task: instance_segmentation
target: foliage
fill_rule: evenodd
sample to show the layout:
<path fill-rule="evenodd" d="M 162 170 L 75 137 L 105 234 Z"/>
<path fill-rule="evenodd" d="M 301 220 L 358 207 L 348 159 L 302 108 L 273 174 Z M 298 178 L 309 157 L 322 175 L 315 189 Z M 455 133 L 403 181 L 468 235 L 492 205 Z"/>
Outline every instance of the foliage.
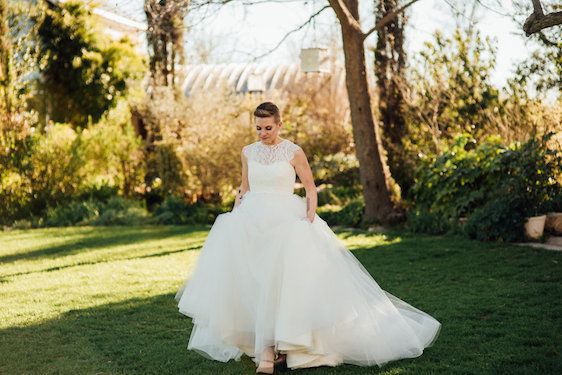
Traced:
<path fill-rule="evenodd" d="M 427 149 L 437 153 L 448 145 L 448 141 L 457 133 L 467 133 L 477 138 L 486 130 L 489 119 L 493 112 L 498 110 L 499 102 L 499 92 L 491 83 L 491 76 L 494 66 L 496 49 L 489 38 L 482 39 L 480 33 L 456 29 L 451 37 L 446 37 L 439 32 L 435 32 L 433 42 L 426 42 L 418 58 L 418 67 L 410 71 L 413 84 L 407 105 L 407 115 L 410 131 L 410 143 L 417 144 L 423 143 Z"/>
<path fill-rule="evenodd" d="M 524 236 L 525 207 L 521 197 L 507 195 L 495 198 L 488 201 L 483 206 L 476 209 L 468 219 L 465 225 L 466 234 L 471 238 L 483 241 L 499 241 L 510 242 L 523 240 Z"/>
<path fill-rule="evenodd" d="M 94 218 L 91 222 L 92 225 L 136 225 L 146 223 L 149 215 L 146 209 L 143 205 L 142 201 L 120 198 L 122 197 L 111 197 L 108 201 L 101 209 L 98 216 Z"/>
<path fill-rule="evenodd" d="M 411 66 L 402 87 L 407 92 L 405 107 L 408 132 L 403 140 L 404 148 L 399 151 L 405 153 L 402 173 L 410 177 L 402 179 L 401 187 L 404 197 L 410 198 L 416 169 L 424 158 L 436 158 L 456 142 L 455 138 L 457 134 L 466 134 L 479 143 L 493 135 L 497 135 L 507 142 L 523 142 L 528 139 L 529 134 L 543 134 L 551 130 L 562 131 L 560 120 L 562 113 L 562 106 L 558 103 L 549 104 L 539 99 L 530 98 L 525 81 L 517 79 L 517 75 L 509 80 L 503 90 L 499 90 L 490 82 L 496 56 L 496 48 L 490 39 L 483 39 L 478 32 L 469 28 L 465 30 L 457 29 L 449 38 L 436 31 L 433 41 L 427 42 L 417 58 L 417 64 Z"/>
<path fill-rule="evenodd" d="M 30 182 L 21 173 L 29 168 L 28 158 L 32 151 L 34 142 L 33 134 L 37 120 L 37 114 L 29 110 L 27 103 L 32 94 L 30 79 L 33 64 L 36 54 L 31 39 L 34 34 L 33 29 L 23 21 L 23 14 L 36 13 L 36 7 L 29 4 L 25 7 L 20 2 L 14 3 L 0 0 L 0 203 L 0 223 L 8 218 L 12 219 L 23 218 L 30 192 Z"/>
<path fill-rule="evenodd" d="M 137 196 L 142 188 L 143 180 L 146 168 L 142 149 L 143 145 L 131 122 L 131 112 L 129 107 L 128 100 L 123 99 L 118 102 L 115 107 L 104 114 L 98 123 L 92 124 L 81 132 L 86 162 L 83 166 L 86 176 L 84 183 L 87 186 L 109 185 L 117 188 L 117 193 L 127 197 Z"/>
<path fill-rule="evenodd" d="M 283 124 L 282 129 L 282 136 L 288 138 L 301 146 L 313 162 L 321 159 L 326 156 L 338 153 L 353 154 L 354 148 L 351 123 L 348 114 L 349 107 L 347 99 L 334 94 L 330 75 L 325 75 L 317 78 L 317 82 L 309 80 L 287 87 L 285 93 L 274 100 L 281 108 Z M 332 74 L 336 74 L 335 70 Z"/>
<path fill-rule="evenodd" d="M 444 220 L 442 216 L 423 209 L 415 208 L 409 212 L 406 224 L 406 228 L 412 232 L 416 233 L 441 234 L 445 233 L 451 230 L 451 224 L 450 220 Z"/>
<path fill-rule="evenodd" d="M 168 196 L 164 200 L 154 211 L 154 218 L 153 222 L 157 224 L 212 224 L 218 212 L 212 208 L 213 204 L 204 204 L 200 202 L 197 202 L 193 204 L 188 204 L 181 198 L 172 196 Z"/>
<path fill-rule="evenodd" d="M 335 154 L 322 156 L 314 155 L 310 163 L 318 190 L 318 205 L 329 204 L 343 205 L 347 202 L 362 195 L 362 190 L 359 178 L 359 166 L 355 155 L 341 152 Z"/>
<path fill-rule="evenodd" d="M 128 119 L 130 113 L 125 105 L 120 105 L 105 115 L 100 122 L 86 129 L 78 130 L 67 124 L 52 124 L 45 128 L 45 133 L 36 132 L 20 141 L 19 152 L 14 152 L 0 160 L 7 169 L 0 169 L 0 198 L 3 203 L 0 207 L 1 220 L 4 224 L 17 219 L 34 216 L 43 216 L 46 210 L 66 203 L 75 198 L 84 199 L 95 190 L 111 189 L 113 195 L 118 194 L 130 197 L 137 194 L 143 178 L 142 155 L 139 142 Z"/>
<path fill-rule="evenodd" d="M 469 217 L 468 234 L 479 238 L 512 240 L 518 238 L 523 218 L 545 212 L 560 195 L 562 184 L 562 149 L 558 143 L 549 144 L 555 133 L 548 133 L 540 137 L 534 137 L 523 143 L 516 142 L 504 147 L 499 137 L 489 137 L 485 142 L 476 145 L 475 140 L 465 135 L 458 136 L 454 145 L 435 160 L 426 160 L 426 164 L 420 167 L 413 191 L 415 198 L 415 206 L 410 215 L 409 227 L 415 231 L 425 231 L 433 233 L 442 233 L 450 230 L 461 217 Z"/>
<path fill-rule="evenodd" d="M 93 199 L 83 200 L 73 200 L 68 203 L 59 205 L 53 208 L 49 208 L 46 213 L 46 217 L 44 221 L 44 226 L 61 226 L 84 225 L 138 225 L 146 222 L 149 214 L 139 201 L 135 200 L 130 200 L 115 196 L 113 196 L 105 202 Z"/>
<path fill-rule="evenodd" d="M 42 83 L 45 93 L 49 113 L 54 122 L 70 122 L 75 126 L 85 126 L 89 120 L 97 122 L 105 111 L 115 106 L 121 96 L 125 95 L 133 83 L 142 77 L 144 66 L 143 60 L 136 52 L 132 43 L 126 39 L 112 41 L 98 29 L 91 8 L 80 1 L 63 2 L 54 7 L 46 7 L 41 17 L 36 18 L 40 43 L 40 51 L 43 58 L 41 62 Z"/>
<path fill-rule="evenodd" d="M 361 225 L 365 207 L 364 202 L 362 197 L 359 197 L 352 200 L 343 207 L 327 205 L 318 209 L 318 215 L 322 217 L 329 225 L 339 225 L 349 227 L 360 227 Z"/>
<path fill-rule="evenodd" d="M 77 193 L 81 184 L 86 179 L 86 174 L 83 168 L 85 157 L 82 139 L 79 135 L 71 126 L 64 124 L 57 124 L 47 127 L 45 136 L 35 133 L 36 144 L 28 161 L 28 173 L 26 177 L 30 182 L 32 198 L 31 203 L 31 213 L 38 214 L 46 208 L 49 202 L 56 204 Z"/>

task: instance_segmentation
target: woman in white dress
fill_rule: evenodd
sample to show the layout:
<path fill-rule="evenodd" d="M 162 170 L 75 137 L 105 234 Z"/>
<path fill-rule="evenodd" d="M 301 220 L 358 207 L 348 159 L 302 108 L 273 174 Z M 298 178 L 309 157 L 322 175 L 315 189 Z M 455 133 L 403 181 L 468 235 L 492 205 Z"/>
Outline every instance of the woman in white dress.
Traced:
<path fill-rule="evenodd" d="M 278 135 L 282 125 L 279 109 L 270 101 L 259 105 L 254 112 L 258 141 L 244 147 L 241 153 L 242 182 L 232 211 L 218 215 L 209 233 L 193 271 L 176 295 L 180 312 L 192 318 L 193 326 L 187 348 L 218 361 L 239 360 L 243 353 L 252 357 L 259 373 L 273 373 L 274 366 L 293 369 L 347 363 L 363 366 L 382 365 L 395 359 L 419 357 L 425 348 L 431 346 L 440 332 L 441 324 L 432 317 L 383 290 L 317 213 L 317 195 L 312 173 L 305 154 L 300 146 Z M 306 198 L 293 193 L 296 175 L 306 190 Z"/>

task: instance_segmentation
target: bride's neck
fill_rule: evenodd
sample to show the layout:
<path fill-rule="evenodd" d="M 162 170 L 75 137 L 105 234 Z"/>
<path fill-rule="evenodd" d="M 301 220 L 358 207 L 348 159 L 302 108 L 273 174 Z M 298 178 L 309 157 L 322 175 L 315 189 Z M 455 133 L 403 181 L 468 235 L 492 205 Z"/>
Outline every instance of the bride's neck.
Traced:
<path fill-rule="evenodd" d="M 278 137 L 271 143 L 266 143 L 262 141 L 261 142 L 265 145 L 272 146 L 278 144 L 283 141 L 283 139 L 279 137 Z"/>

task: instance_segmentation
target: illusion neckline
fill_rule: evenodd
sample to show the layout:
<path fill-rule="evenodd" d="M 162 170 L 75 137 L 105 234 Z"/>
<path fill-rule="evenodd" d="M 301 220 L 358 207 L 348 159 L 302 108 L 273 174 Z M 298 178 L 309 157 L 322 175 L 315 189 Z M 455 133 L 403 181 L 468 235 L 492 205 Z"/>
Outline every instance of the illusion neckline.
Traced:
<path fill-rule="evenodd" d="M 286 141 L 288 140 L 286 139 L 281 139 L 283 140 L 278 143 L 273 145 L 269 145 L 265 144 L 260 140 L 261 141 L 257 141 L 263 146 L 269 148 L 273 148 L 280 145 L 281 144 Z"/>

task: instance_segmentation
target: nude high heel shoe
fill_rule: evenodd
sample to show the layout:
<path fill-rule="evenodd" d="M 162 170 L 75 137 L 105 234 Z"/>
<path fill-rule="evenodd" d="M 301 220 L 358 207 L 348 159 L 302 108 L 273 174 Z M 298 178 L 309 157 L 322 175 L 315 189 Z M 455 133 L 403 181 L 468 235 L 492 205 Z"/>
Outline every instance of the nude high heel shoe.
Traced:
<path fill-rule="evenodd" d="M 269 374 L 273 374 L 274 372 L 274 360 L 275 354 L 272 347 L 269 347 L 264 350 L 262 354 L 262 358 L 260 361 L 258 368 L 256 369 L 256 373 Z"/>
<path fill-rule="evenodd" d="M 261 360 L 257 369 L 256 368 L 256 373 L 267 374 L 273 374 L 274 372 L 274 361 L 272 360 Z"/>

